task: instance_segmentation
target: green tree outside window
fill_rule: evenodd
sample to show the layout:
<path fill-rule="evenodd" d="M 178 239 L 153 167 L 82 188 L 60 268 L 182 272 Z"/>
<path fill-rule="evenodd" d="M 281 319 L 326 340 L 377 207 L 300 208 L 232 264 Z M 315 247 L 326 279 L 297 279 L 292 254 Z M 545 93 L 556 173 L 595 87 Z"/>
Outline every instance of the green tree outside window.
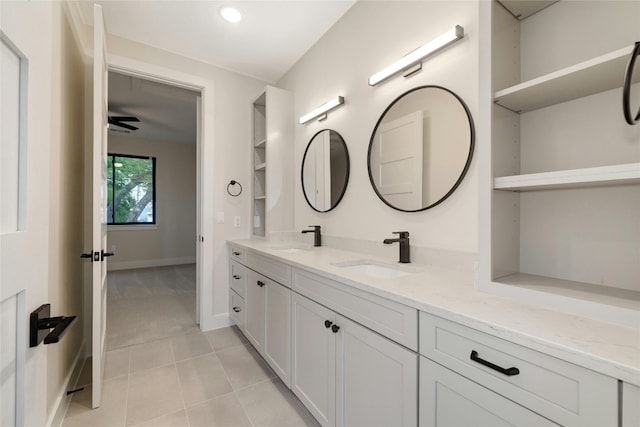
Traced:
<path fill-rule="evenodd" d="M 125 155 L 109 154 L 107 158 L 107 214 L 108 224 L 155 224 L 155 158 L 131 156 Z"/>

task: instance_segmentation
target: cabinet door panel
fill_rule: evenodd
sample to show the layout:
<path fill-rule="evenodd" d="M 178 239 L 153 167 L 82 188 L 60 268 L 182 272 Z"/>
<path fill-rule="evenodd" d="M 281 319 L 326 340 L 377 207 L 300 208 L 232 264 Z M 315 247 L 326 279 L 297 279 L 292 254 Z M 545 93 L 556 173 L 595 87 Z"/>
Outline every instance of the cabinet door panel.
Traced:
<path fill-rule="evenodd" d="M 335 426 L 335 336 L 331 329 L 325 326 L 325 322 L 335 323 L 335 314 L 330 310 L 306 298 L 294 293 L 293 298 L 293 363 L 292 390 L 322 426 Z"/>
<path fill-rule="evenodd" d="M 369 427 L 404 426 L 417 426 L 418 372 L 418 355 L 411 351 L 344 317 L 337 316 L 336 323 L 340 328 L 336 334 L 337 406 L 336 426 L 365 426 Z"/>
<path fill-rule="evenodd" d="M 265 287 L 260 285 L 260 283 L 265 283 L 265 278 L 256 273 L 248 269 L 248 279 L 246 291 L 246 297 L 245 301 L 246 313 L 245 323 L 246 327 L 245 331 L 248 339 L 258 352 L 262 355 L 264 352 L 265 328 Z"/>
<path fill-rule="evenodd" d="M 524 426 L 528 427 L 545 426 L 558 426 L 547 419 L 513 402 L 442 366 L 423 357 L 420 357 L 420 427 L 455 427 L 466 426 L 483 427 Z"/>
<path fill-rule="evenodd" d="M 291 290 L 275 282 L 268 280 L 265 288 L 266 332 L 264 346 L 265 358 L 276 373 L 288 387 L 291 387 L 290 375 L 291 369 Z"/>

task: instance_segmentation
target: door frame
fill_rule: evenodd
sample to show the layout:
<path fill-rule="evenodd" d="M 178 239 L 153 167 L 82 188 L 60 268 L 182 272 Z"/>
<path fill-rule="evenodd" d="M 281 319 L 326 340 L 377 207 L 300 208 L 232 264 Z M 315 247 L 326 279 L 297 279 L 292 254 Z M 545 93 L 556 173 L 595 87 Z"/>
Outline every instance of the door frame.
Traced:
<path fill-rule="evenodd" d="M 156 65 L 117 55 L 109 54 L 109 71 L 127 75 L 187 89 L 200 93 L 200 111 L 199 136 L 197 143 L 197 169 L 201 173 L 196 177 L 200 193 L 199 227 L 194 238 L 200 250 L 196 250 L 196 266 L 200 280 L 196 288 L 197 302 L 196 314 L 199 318 L 200 329 L 204 331 L 218 327 L 213 314 L 213 271 L 214 249 L 214 172 L 212 167 L 214 160 L 214 81 L 209 79 Z"/>

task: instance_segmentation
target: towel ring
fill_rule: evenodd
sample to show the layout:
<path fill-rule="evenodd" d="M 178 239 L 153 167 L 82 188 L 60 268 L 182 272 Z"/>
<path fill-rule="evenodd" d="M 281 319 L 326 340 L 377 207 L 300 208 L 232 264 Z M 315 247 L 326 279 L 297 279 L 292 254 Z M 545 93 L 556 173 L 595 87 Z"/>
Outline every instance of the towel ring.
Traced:
<path fill-rule="evenodd" d="M 239 196 L 242 192 L 242 185 L 238 182 L 234 180 L 231 180 L 227 186 L 227 192 L 230 196 L 235 197 Z M 236 194 L 232 193 L 230 188 L 235 185 L 239 186 L 239 190 Z"/>
<path fill-rule="evenodd" d="M 633 125 L 637 124 L 640 119 L 640 107 L 635 117 L 632 116 L 631 109 L 631 87 L 633 74 L 636 58 L 640 53 L 640 42 L 636 42 L 627 66 L 625 74 L 623 92 L 623 110 L 625 118 L 628 124 Z"/>

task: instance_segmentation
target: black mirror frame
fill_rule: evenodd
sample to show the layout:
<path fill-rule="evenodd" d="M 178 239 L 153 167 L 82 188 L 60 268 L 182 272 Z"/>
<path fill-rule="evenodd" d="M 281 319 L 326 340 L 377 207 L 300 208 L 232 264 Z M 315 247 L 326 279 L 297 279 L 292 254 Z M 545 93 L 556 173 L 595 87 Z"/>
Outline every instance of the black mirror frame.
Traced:
<path fill-rule="evenodd" d="M 438 205 L 448 198 L 459 186 L 466 174 L 472 161 L 475 143 L 475 128 L 472 116 L 470 111 L 463 99 L 454 92 L 444 87 L 436 85 L 424 85 L 409 90 L 400 95 L 392 102 L 387 107 L 382 113 L 375 126 L 371 135 L 367 155 L 367 168 L 370 182 L 373 189 L 380 200 L 388 206 L 396 210 L 404 212 L 420 212 L 434 207 Z M 449 191 L 437 201 L 423 208 L 415 210 L 405 210 L 392 205 L 380 194 L 373 179 L 371 168 L 371 154 L 374 138 L 379 127 L 383 119 L 389 110 L 401 99 L 405 96 L 415 91 L 429 88 L 434 88 L 443 90 L 454 96 L 460 103 L 464 109 L 468 119 L 470 130 L 470 145 L 466 163 L 459 177 Z"/>
<path fill-rule="evenodd" d="M 303 194 L 308 205 L 315 211 L 321 213 L 329 212 L 339 205 L 346 192 L 350 176 L 350 158 L 348 148 L 344 139 L 340 133 L 332 129 L 323 129 L 315 133 L 308 143 L 303 156 L 300 175 L 301 179 L 301 185 Z M 340 195 L 335 204 L 329 210 L 318 210 L 311 204 L 306 194 L 304 184 L 304 166 L 306 157 L 311 144 L 315 137 L 324 131 L 335 132 L 340 138 L 345 149 L 346 159 L 346 173 L 345 182 Z"/>

